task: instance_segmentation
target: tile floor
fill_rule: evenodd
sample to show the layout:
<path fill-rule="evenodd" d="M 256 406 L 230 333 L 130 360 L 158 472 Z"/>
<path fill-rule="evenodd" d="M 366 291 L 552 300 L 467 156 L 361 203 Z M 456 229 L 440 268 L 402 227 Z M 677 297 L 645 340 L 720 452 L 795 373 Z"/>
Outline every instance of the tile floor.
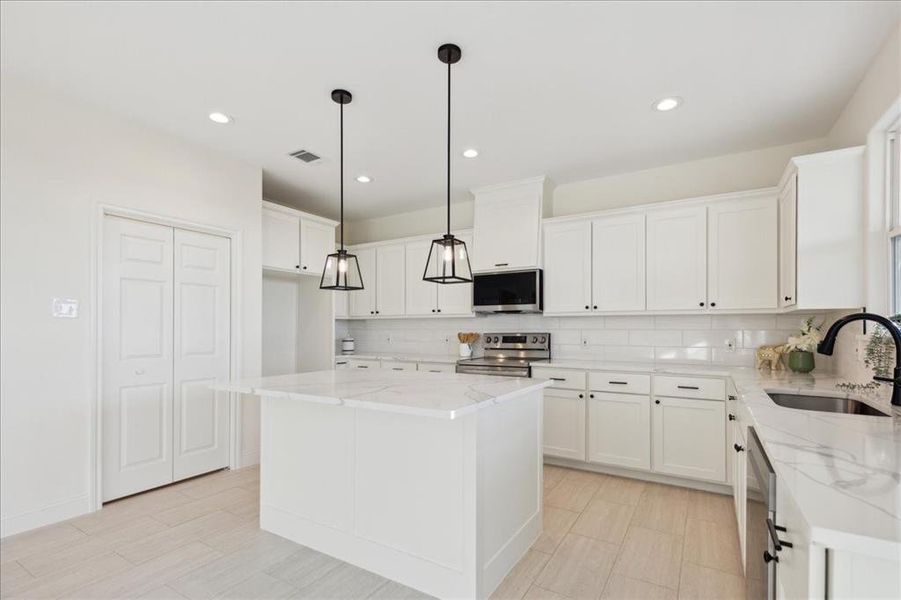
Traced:
<path fill-rule="evenodd" d="M 0 543 L 0 598 L 132 598 L 153 599 L 270 598 L 423 599 L 426 595 L 258 529 L 258 468 L 211 474 L 107 505 L 102 511 L 6 539 Z M 672 598 L 740 598 L 745 595 L 730 497 L 597 474 L 546 466 L 544 533 L 494 593 L 493 599 Z"/>

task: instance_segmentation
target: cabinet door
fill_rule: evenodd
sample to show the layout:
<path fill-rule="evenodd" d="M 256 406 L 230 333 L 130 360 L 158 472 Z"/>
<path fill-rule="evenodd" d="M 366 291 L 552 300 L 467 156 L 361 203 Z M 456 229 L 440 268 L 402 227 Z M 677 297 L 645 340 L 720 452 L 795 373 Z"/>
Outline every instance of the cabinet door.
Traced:
<path fill-rule="evenodd" d="M 720 482 L 725 481 L 725 418 L 724 403 L 720 401 L 683 399 L 656 397 L 654 401 L 652 421 L 653 437 L 653 470 L 662 473 Z"/>
<path fill-rule="evenodd" d="M 650 469 L 650 396 L 640 395 L 597 392 L 591 392 L 588 401 L 588 461 L 645 470 Z"/>
<path fill-rule="evenodd" d="M 366 317 L 375 316 L 375 294 L 377 285 L 376 260 L 376 248 L 368 248 L 353 252 L 357 257 L 363 283 L 364 289 L 346 292 L 349 296 L 349 311 L 351 316 Z"/>
<path fill-rule="evenodd" d="M 779 290 L 778 297 L 780 306 L 791 306 L 797 304 L 796 281 L 797 249 L 797 175 L 793 175 L 787 180 L 786 184 L 780 191 L 778 200 L 779 262 Z"/>
<path fill-rule="evenodd" d="M 376 256 L 377 263 L 376 272 L 376 314 L 380 316 L 396 316 L 404 314 L 405 294 L 405 268 L 406 260 L 404 243 L 377 247 Z"/>
<path fill-rule="evenodd" d="M 349 315 L 349 292 L 341 291 L 333 291 L 334 310 L 335 318 L 338 319 L 347 318 Z"/>
<path fill-rule="evenodd" d="M 775 197 L 762 197 L 714 203 L 708 207 L 708 302 L 711 309 L 761 309 L 777 307 L 778 250 L 777 245 L 777 207 Z"/>
<path fill-rule="evenodd" d="M 442 314 L 469 315 L 473 313 L 472 302 L 472 283 L 458 283 L 456 284 L 441 284 L 437 285 L 438 300 L 438 313 Z M 472 235 L 468 234 L 457 236 L 464 241 L 469 252 L 472 247 L 473 242 Z M 418 260 L 425 260 L 423 257 Z"/>
<path fill-rule="evenodd" d="M 499 192 L 476 198 L 474 208 L 474 239 L 475 251 L 471 258 L 471 266 L 474 271 L 494 271 L 512 269 L 537 268 L 539 261 L 539 242 L 541 222 L 541 199 L 537 192 L 518 190 L 514 192 Z"/>
<path fill-rule="evenodd" d="M 647 213 L 647 310 L 677 310 L 702 309 L 706 307 L 706 207 L 692 207 L 679 209 L 651 211 Z"/>
<path fill-rule="evenodd" d="M 727 453 L 731 452 L 732 481 L 734 505 L 743 566 L 746 559 L 745 539 L 746 519 L 745 513 L 746 507 L 746 460 L 744 427 L 738 419 L 734 419 L 731 423 L 731 439 L 732 445 L 727 449 Z M 737 450 L 735 445 L 742 449 Z"/>
<path fill-rule="evenodd" d="M 544 297 L 546 313 L 561 313 L 586 312 L 591 310 L 591 221 L 573 221 L 569 222 L 547 224 L 544 228 Z"/>
<path fill-rule="evenodd" d="M 585 424 L 586 401 L 584 392 L 563 390 L 546 389 L 544 395 L 544 437 L 543 446 L 545 455 L 581 460 L 585 460 L 585 441 L 586 437 Z"/>
<path fill-rule="evenodd" d="M 424 271 L 431 241 L 408 242 L 405 246 L 406 280 L 405 293 L 406 315 L 429 315 L 436 314 L 438 306 L 438 288 L 443 286 L 435 283 L 423 281 Z"/>
<path fill-rule="evenodd" d="M 597 219 L 592 222 L 592 308 L 598 311 L 621 311 L 644 310 L 646 306 L 645 284 L 646 280 L 645 233 L 645 214 L 636 214 Z"/>
<path fill-rule="evenodd" d="M 300 221 L 299 217 L 278 211 L 262 208 L 262 264 L 264 268 L 269 268 L 296 271 L 300 264 Z"/>
<path fill-rule="evenodd" d="M 321 275 L 327 255 L 334 251 L 335 241 L 335 227 L 302 218 L 300 226 L 300 240 L 301 244 L 300 257 L 301 272 Z"/>

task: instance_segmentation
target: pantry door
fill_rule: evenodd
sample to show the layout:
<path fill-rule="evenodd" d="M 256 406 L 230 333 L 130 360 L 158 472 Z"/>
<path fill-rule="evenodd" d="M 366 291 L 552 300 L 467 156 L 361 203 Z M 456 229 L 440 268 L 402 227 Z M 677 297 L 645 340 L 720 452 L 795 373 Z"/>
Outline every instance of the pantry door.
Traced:
<path fill-rule="evenodd" d="M 230 295 L 229 238 L 179 229 L 174 229 L 174 338 L 173 413 L 174 481 L 228 466 L 229 436 L 228 394 L 209 389 L 216 380 L 228 380 L 230 361 Z"/>
<path fill-rule="evenodd" d="M 172 411 L 173 373 L 173 228 L 117 217 L 106 217 L 103 229 L 102 267 L 103 281 L 102 294 L 103 352 L 101 417 L 102 437 L 102 498 L 107 501 L 172 482 L 173 476 Z"/>

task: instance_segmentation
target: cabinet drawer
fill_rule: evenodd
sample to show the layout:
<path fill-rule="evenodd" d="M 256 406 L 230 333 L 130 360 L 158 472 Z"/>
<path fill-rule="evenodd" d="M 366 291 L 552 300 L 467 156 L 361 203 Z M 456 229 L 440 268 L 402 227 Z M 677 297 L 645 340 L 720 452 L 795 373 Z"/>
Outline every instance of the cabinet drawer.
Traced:
<path fill-rule="evenodd" d="M 449 363 L 420 362 L 418 365 L 418 370 L 423 372 L 446 373 L 455 373 L 455 364 Z"/>
<path fill-rule="evenodd" d="M 611 392 L 618 393 L 650 394 L 651 382 L 651 375 L 628 373 L 600 372 L 589 372 L 588 377 L 589 389 L 593 391 Z"/>
<path fill-rule="evenodd" d="M 380 361 L 376 360 L 368 359 L 348 359 L 348 368 L 369 369 L 378 369 L 380 365 Z"/>
<path fill-rule="evenodd" d="M 724 400 L 725 394 L 725 381 L 721 379 L 714 379 L 685 376 L 654 376 L 654 396 L 662 396 L 719 400 Z"/>
<path fill-rule="evenodd" d="M 381 363 L 381 368 L 386 370 L 403 371 L 413 371 L 417 370 L 417 365 L 415 362 L 397 361 L 384 361 L 384 359 Z"/>
<path fill-rule="evenodd" d="M 345 358 L 339 358 L 341 357 L 335 359 L 335 369 L 345 369 L 350 368 L 349 360 Z"/>
<path fill-rule="evenodd" d="M 533 367 L 532 372 L 532 377 L 538 379 L 549 379 L 553 380 L 552 388 L 561 389 L 584 390 L 586 386 L 586 371 L 551 368 L 549 367 Z"/>

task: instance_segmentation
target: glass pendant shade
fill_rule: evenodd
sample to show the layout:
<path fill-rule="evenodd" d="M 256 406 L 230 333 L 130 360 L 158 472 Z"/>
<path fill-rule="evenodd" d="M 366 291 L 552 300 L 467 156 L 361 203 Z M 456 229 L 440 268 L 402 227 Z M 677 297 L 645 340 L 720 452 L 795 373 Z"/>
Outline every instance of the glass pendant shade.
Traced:
<path fill-rule="evenodd" d="M 442 284 L 461 283 L 467 283 L 472 281 L 472 275 L 466 243 L 450 234 L 445 234 L 442 238 L 433 240 L 431 245 L 423 280 Z"/>
<path fill-rule="evenodd" d="M 320 289 L 346 291 L 363 289 L 363 283 L 358 261 L 356 256 L 347 252 L 347 250 L 341 249 L 335 253 L 328 255 L 326 261 L 320 284 Z"/>

